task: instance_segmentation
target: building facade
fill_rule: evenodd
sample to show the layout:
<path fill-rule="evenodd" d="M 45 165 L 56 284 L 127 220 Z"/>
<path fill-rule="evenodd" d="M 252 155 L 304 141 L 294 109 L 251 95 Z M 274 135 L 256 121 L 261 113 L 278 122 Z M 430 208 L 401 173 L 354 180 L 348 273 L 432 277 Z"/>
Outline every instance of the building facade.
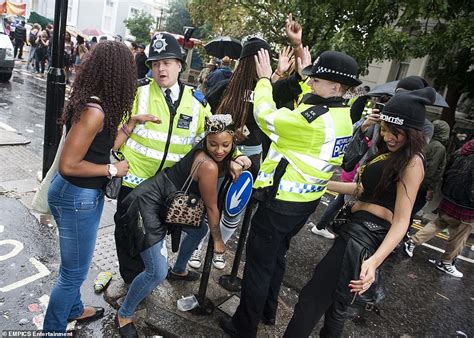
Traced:
<path fill-rule="evenodd" d="M 126 28 L 124 21 L 142 11 L 150 14 L 156 19 L 156 28 L 167 12 L 169 0 L 68 0 L 68 4 L 67 25 L 76 27 L 80 30 L 87 30 L 91 31 L 96 30 L 103 35 L 107 35 L 112 36 L 118 34 L 125 38 L 132 38 Z M 28 13 L 32 11 L 51 19 L 54 19 L 55 0 L 26 0 Z"/>

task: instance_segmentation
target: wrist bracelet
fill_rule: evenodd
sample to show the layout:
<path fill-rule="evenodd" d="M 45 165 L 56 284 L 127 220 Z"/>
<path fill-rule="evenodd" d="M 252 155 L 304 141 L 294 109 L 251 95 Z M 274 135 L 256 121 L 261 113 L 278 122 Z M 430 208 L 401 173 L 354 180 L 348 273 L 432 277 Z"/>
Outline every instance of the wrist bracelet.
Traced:
<path fill-rule="evenodd" d="M 130 133 L 129 133 L 127 128 L 125 123 L 123 126 L 122 124 L 121 130 L 125 133 L 127 137 L 130 137 Z"/>
<path fill-rule="evenodd" d="M 263 79 L 267 79 L 267 80 L 271 81 L 269 77 L 263 76 L 259 78 L 259 80 Z"/>
<path fill-rule="evenodd" d="M 278 77 L 282 77 L 282 75 L 281 75 L 276 71 L 273 73 L 276 74 Z"/>

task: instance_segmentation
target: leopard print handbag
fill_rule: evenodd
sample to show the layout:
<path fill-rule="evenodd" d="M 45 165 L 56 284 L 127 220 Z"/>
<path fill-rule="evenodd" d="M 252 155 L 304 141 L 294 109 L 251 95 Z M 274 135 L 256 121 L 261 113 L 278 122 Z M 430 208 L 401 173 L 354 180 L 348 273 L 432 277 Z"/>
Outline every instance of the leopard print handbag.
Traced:
<path fill-rule="evenodd" d="M 182 188 L 169 196 L 166 201 L 166 205 L 165 222 L 171 225 L 178 225 L 190 228 L 197 228 L 201 226 L 205 211 L 205 205 L 201 198 L 195 194 L 189 193 L 189 189 L 196 171 L 205 160 L 201 160 L 192 170 L 190 174 L 184 183 Z"/>

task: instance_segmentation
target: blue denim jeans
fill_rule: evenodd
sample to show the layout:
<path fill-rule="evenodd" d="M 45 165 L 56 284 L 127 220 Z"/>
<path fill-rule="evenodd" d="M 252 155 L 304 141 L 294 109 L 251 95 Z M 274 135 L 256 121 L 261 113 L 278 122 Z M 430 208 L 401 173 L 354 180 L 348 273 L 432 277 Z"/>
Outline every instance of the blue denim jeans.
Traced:
<path fill-rule="evenodd" d="M 42 329 L 46 332 L 66 332 L 67 320 L 79 317 L 83 313 L 84 307 L 81 299 L 80 288 L 87 275 L 92 260 L 99 223 L 104 204 L 104 194 L 102 190 L 82 188 L 74 185 L 65 180 L 60 174 L 56 174 L 53 178 L 48 191 L 48 201 L 51 211 L 58 226 L 61 263 L 57 280 L 51 294 Z"/>
<path fill-rule="evenodd" d="M 135 277 L 129 288 L 128 292 L 124 301 L 118 312 L 120 317 L 127 318 L 132 317 L 139 303 L 150 294 L 157 286 L 161 284 L 166 277 L 168 272 L 166 239 L 164 239 L 140 253 L 145 266 L 145 270 Z"/>

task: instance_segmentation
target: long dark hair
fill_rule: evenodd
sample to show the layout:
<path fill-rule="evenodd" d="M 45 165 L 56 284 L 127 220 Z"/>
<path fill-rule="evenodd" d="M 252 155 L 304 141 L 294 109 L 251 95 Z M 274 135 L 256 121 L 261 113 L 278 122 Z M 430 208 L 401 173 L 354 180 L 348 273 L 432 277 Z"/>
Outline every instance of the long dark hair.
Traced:
<path fill-rule="evenodd" d="M 87 54 L 83 61 L 72 88 L 72 93 L 66 106 L 62 117 L 60 121 L 63 124 L 67 122 L 72 123 L 78 121 L 87 103 L 95 101 L 91 97 L 97 97 L 101 100 L 98 102 L 104 111 L 105 115 L 104 126 L 109 127 L 113 137 L 115 137 L 119 124 L 129 119 L 135 94 L 137 81 L 137 75 L 135 63 L 131 53 L 125 44 L 113 41 L 105 41 L 94 47 L 91 52 Z"/>
<path fill-rule="evenodd" d="M 222 96 L 222 98 L 217 110 L 216 114 L 231 114 L 237 130 L 245 125 L 250 104 L 251 104 L 249 95 L 254 89 L 258 79 L 255 62 L 253 56 L 249 56 L 239 61 L 239 63 L 231 77 L 231 78 Z"/>
<path fill-rule="evenodd" d="M 375 189 L 374 193 L 373 200 L 379 199 L 387 190 L 390 185 L 402 181 L 406 192 L 406 187 L 402 179 L 404 172 L 412 158 L 417 155 L 423 156 L 426 145 L 426 139 L 421 131 L 411 128 L 406 128 L 389 123 L 384 123 L 384 127 L 390 132 L 396 136 L 403 132 L 406 136 L 406 142 L 401 148 L 394 152 L 389 152 L 388 148 L 381 134 L 377 143 L 378 151 L 374 156 L 370 158 L 368 162 L 378 156 L 385 153 L 390 153 L 383 170 L 382 175 Z"/>

